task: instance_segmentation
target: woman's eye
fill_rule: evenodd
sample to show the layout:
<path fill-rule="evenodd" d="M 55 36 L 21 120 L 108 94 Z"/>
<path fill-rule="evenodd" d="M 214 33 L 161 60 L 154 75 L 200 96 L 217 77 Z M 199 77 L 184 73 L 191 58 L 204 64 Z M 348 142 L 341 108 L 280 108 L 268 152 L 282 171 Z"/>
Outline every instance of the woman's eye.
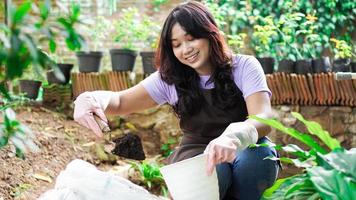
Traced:
<path fill-rule="evenodd" d="M 189 35 L 187 35 L 187 40 L 190 41 L 194 40 L 195 38 L 193 36 Z"/>
<path fill-rule="evenodd" d="M 179 44 L 173 44 L 173 46 L 172 44 L 173 48 L 177 48 L 181 45 Z"/>

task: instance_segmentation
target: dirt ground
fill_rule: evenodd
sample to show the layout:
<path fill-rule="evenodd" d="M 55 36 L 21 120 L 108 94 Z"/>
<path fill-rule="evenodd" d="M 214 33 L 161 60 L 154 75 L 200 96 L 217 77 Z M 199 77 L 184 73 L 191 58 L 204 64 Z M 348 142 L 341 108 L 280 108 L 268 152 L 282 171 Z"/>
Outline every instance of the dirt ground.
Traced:
<path fill-rule="evenodd" d="M 11 150 L 10 145 L 0 150 L 0 200 L 17 199 L 23 199 L 30 200 L 38 198 L 44 192 L 54 187 L 55 180 L 61 170 L 63 170 L 68 163 L 74 159 L 82 159 L 96 165 L 98 168 L 106 171 L 115 166 L 119 165 L 120 160 L 113 165 L 110 163 L 100 161 L 92 149 L 92 142 L 95 141 L 95 136 L 91 131 L 81 126 L 63 114 L 55 112 L 40 106 L 33 106 L 29 107 L 23 107 L 16 110 L 18 120 L 27 125 L 35 133 L 37 138 L 35 142 L 40 147 L 41 151 L 35 154 L 33 153 L 26 154 L 26 159 L 24 160 L 15 157 Z M 158 155 L 160 147 L 159 138 L 158 134 L 150 133 L 144 130 L 137 132 L 144 142 L 143 144 L 146 157 L 151 158 Z"/>

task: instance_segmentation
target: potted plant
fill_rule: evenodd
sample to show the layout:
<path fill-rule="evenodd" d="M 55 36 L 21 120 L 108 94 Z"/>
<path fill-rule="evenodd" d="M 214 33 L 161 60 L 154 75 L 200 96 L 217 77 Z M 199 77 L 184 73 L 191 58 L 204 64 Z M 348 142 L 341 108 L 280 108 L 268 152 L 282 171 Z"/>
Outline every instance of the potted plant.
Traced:
<path fill-rule="evenodd" d="M 304 74 L 316 72 L 327 72 L 330 68 L 330 64 L 327 57 L 321 58 L 320 57 L 322 50 L 323 50 L 322 45 L 322 39 L 319 35 L 315 33 L 315 29 L 317 29 L 315 22 L 318 19 L 313 15 L 309 14 L 302 18 L 303 22 L 299 23 L 298 29 L 296 33 L 297 40 L 299 44 L 299 51 L 301 56 L 296 62 L 295 70 L 297 74 Z M 316 66 L 313 68 L 313 64 Z M 321 59 L 315 59 L 319 58 Z"/>
<path fill-rule="evenodd" d="M 39 90 L 42 84 L 42 81 L 44 78 L 42 74 L 43 71 L 42 70 L 31 65 L 31 66 L 24 71 L 23 75 L 19 81 L 19 86 L 20 92 L 25 94 L 25 98 L 26 97 L 30 99 L 37 99 L 39 92 Z"/>
<path fill-rule="evenodd" d="M 89 43 L 89 49 L 86 49 L 86 51 L 80 51 L 76 53 L 77 59 L 78 57 L 79 71 L 82 72 L 98 72 L 100 67 L 101 59 L 103 55 L 103 52 L 98 49 L 103 46 L 102 45 L 103 40 L 107 38 L 109 32 L 110 24 L 110 22 L 104 17 L 100 16 L 95 19 L 93 23 L 91 24 L 86 28 L 85 27 L 85 32 L 88 33 Z"/>
<path fill-rule="evenodd" d="M 332 49 L 335 54 L 335 58 L 333 62 L 333 67 L 332 71 L 337 72 L 350 72 L 351 70 L 351 65 L 350 67 L 352 53 L 351 50 L 352 52 L 351 46 L 347 44 L 347 42 L 343 40 L 339 40 L 335 38 L 331 38 L 330 41 L 334 43 L 334 48 Z"/>
<path fill-rule="evenodd" d="M 64 63 L 60 57 L 54 54 L 53 54 L 49 56 L 52 60 L 53 61 L 52 65 L 54 65 L 51 70 L 47 71 L 46 74 L 47 80 L 49 84 L 62 84 L 64 85 L 69 83 L 70 78 L 70 74 L 73 67 L 73 64 L 68 63 Z"/>
<path fill-rule="evenodd" d="M 276 44 L 276 53 L 279 58 L 278 71 L 282 72 L 291 73 L 295 73 L 295 66 L 297 58 L 303 58 L 298 48 L 298 45 L 296 33 L 299 21 L 305 16 L 301 13 L 285 13 L 287 14 L 282 14 L 280 18 L 275 26 L 281 41 Z"/>
<path fill-rule="evenodd" d="M 330 58 L 328 57 L 321 57 L 321 54 L 323 50 L 323 43 L 329 43 L 328 38 L 326 41 L 324 37 L 314 32 L 317 28 L 316 23 L 317 19 L 318 18 L 313 15 L 309 14 L 304 18 L 308 19 L 303 23 L 301 25 L 302 29 L 298 30 L 298 34 L 300 34 L 304 36 L 302 41 L 306 41 L 305 42 L 301 47 L 301 52 L 305 58 L 306 57 L 313 59 L 312 60 L 312 72 L 315 73 L 325 73 L 331 71 L 331 67 Z"/>
<path fill-rule="evenodd" d="M 140 54 L 142 61 L 143 71 L 145 75 L 150 74 L 156 71 L 156 69 L 154 66 L 154 61 L 155 51 L 157 47 L 158 39 L 160 30 L 160 26 L 156 23 L 149 17 L 145 15 L 141 26 L 141 38 L 144 45 L 143 49 L 145 51 L 141 51 Z"/>
<path fill-rule="evenodd" d="M 115 41 L 118 45 L 120 49 L 111 49 L 110 51 L 112 66 L 112 71 L 132 71 L 134 66 L 137 55 L 137 50 L 141 35 L 140 28 L 141 30 L 141 22 L 140 15 L 137 8 L 129 7 L 131 8 L 123 9 L 121 14 L 115 25 L 116 31 Z"/>
<path fill-rule="evenodd" d="M 260 17 L 257 17 L 258 20 L 259 18 L 264 25 L 254 25 L 254 31 L 252 36 L 252 40 L 254 44 L 255 53 L 257 58 L 261 64 L 265 74 L 269 74 L 273 73 L 274 70 L 275 60 L 271 55 L 276 53 L 275 52 L 273 46 L 273 40 L 272 42 L 273 37 L 277 36 L 278 34 L 275 26 L 273 20 L 272 16 L 268 16 L 264 18 Z"/>

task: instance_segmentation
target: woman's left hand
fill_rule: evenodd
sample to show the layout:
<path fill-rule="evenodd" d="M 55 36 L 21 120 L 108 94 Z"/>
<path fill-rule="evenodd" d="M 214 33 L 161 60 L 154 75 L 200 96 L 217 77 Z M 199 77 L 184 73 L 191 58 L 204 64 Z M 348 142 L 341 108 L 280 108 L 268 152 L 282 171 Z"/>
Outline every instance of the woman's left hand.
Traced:
<path fill-rule="evenodd" d="M 208 155 L 207 164 L 207 173 L 210 177 L 214 169 L 215 165 L 225 162 L 233 162 L 236 156 L 237 150 L 243 150 L 251 144 L 256 143 L 258 138 L 258 133 L 256 128 L 251 124 L 247 122 L 238 122 L 234 123 L 231 123 L 220 136 L 210 142 L 206 148 L 204 153 Z"/>
<path fill-rule="evenodd" d="M 207 164 L 207 173 L 209 177 L 213 172 L 215 165 L 225 162 L 233 162 L 235 158 L 236 154 L 237 147 L 239 146 L 239 140 L 237 140 L 226 135 L 222 135 L 217 138 L 211 141 L 206 148 L 204 152 L 204 153 L 208 155 Z"/>

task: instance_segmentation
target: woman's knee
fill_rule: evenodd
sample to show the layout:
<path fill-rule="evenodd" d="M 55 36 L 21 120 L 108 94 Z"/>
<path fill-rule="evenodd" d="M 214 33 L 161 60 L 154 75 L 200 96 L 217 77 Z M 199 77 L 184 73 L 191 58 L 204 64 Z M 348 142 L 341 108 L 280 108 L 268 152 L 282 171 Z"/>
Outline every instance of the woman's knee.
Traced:
<path fill-rule="evenodd" d="M 224 198 L 224 197 L 226 194 L 231 185 L 232 179 L 232 169 L 229 163 L 222 163 L 217 165 L 216 164 L 216 169 L 219 186 L 219 189 L 220 199 Z"/>
<path fill-rule="evenodd" d="M 233 165 L 233 169 L 232 190 L 233 195 L 240 199 L 259 199 L 263 193 L 265 189 L 273 185 L 278 175 L 278 171 L 279 167 L 276 161 L 271 160 L 269 159 L 264 159 L 269 156 L 276 156 L 274 149 L 269 147 L 258 147 L 254 148 L 247 149 L 240 153 L 237 158 Z"/>

